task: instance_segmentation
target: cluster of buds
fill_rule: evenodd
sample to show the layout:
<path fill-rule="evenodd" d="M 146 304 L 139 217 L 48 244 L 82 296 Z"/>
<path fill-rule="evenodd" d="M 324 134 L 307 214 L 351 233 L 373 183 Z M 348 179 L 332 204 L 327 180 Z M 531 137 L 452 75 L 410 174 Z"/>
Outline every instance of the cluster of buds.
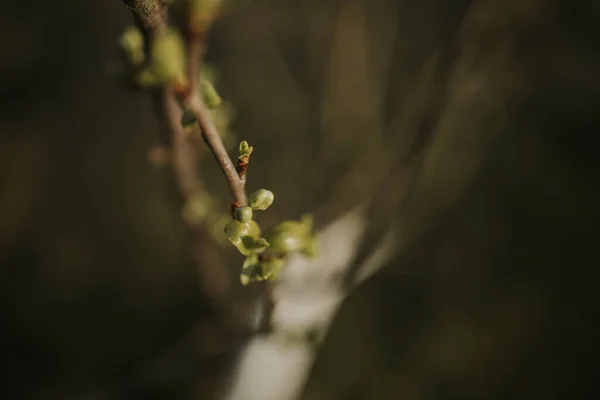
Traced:
<path fill-rule="evenodd" d="M 261 189 L 252 193 L 249 197 L 247 206 L 240 206 L 234 203 L 232 207 L 232 218 L 225 226 L 224 231 L 229 240 L 245 258 L 240 277 L 241 282 L 245 285 L 253 282 L 276 278 L 288 255 L 295 253 L 299 253 L 309 256 L 314 256 L 316 252 L 316 241 L 313 232 L 313 221 L 311 215 L 304 215 L 299 221 L 287 220 L 270 227 L 263 232 L 258 224 L 254 219 L 254 211 L 266 211 L 274 203 L 274 194 L 270 190 Z M 246 142 L 242 142 L 239 147 L 240 153 L 239 159 L 246 166 L 253 149 Z"/>

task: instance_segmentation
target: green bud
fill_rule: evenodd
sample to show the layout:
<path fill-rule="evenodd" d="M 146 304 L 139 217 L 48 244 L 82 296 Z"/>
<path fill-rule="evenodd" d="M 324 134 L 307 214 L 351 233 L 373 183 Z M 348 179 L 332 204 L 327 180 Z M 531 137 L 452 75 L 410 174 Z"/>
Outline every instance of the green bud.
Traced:
<path fill-rule="evenodd" d="M 250 231 L 248 236 L 252 236 L 251 237 L 256 239 L 260 237 L 261 237 L 261 230 L 259 224 L 254 220 L 250 220 L 250 221 L 246 223 L 248 224 Z"/>
<path fill-rule="evenodd" d="M 271 191 L 264 189 L 260 189 L 249 196 L 249 203 L 251 208 L 255 210 L 265 210 L 273 204 L 274 200 L 274 195 Z"/>
<path fill-rule="evenodd" d="M 242 266 L 242 270 L 240 276 L 240 280 L 243 286 L 256 281 L 260 279 L 261 273 L 261 267 L 259 263 L 258 255 L 254 254 L 247 257 L 244 262 Z"/>
<path fill-rule="evenodd" d="M 126 56 L 128 60 L 132 65 L 137 66 L 141 65 L 145 61 L 144 46 L 144 37 L 138 28 L 133 26 L 126 29 L 121 35 L 119 39 L 119 44 Z"/>
<path fill-rule="evenodd" d="M 307 245 L 307 235 L 301 223 L 294 221 L 286 221 L 275 226 L 265 232 L 265 238 L 271 245 L 270 249 L 272 252 L 283 253 L 288 253 L 300 251 Z"/>
<path fill-rule="evenodd" d="M 210 81 L 206 79 L 200 79 L 200 88 L 203 98 L 204 102 L 209 109 L 214 109 L 218 107 L 222 104 L 222 99 Z"/>
<path fill-rule="evenodd" d="M 249 222 L 252 218 L 253 216 L 253 212 L 251 207 L 247 206 L 241 206 L 243 207 L 239 207 L 235 208 L 234 213 L 234 218 L 239 221 L 243 223 Z"/>
<path fill-rule="evenodd" d="M 260 226 L 253 219 L 245 223 L 240 222 L 232 218 L 225 226 L 224 231 L 226 235 L 234 246 L 239 246 L 242 242 L 242 238 L 247 236 L 256 239 L 260 238 L 261 232 Z"/>
<path fill-rule="evenodd" d="M 276 279 L 285 262 L 285 260 L 281 258 L 271 258 L 267 260 L 260 261 L 258 255 L 254 254 L 246 258 L 243 264 L 240 276 L 241 284 L 246 285 L 253 282 L 262 281 L 270 279 Z"/>
<path fill-rule="evenodd" d="M 225 233 L 233 245 L 237 246 L 242 243 L 242 237 L 246 236 L 250 236 L 252 230 L 248 223 L 242 223 L 236 220 L 230 220 L 225 227 L 224 230 Z"/>
<path fill-rule="evenodd" d="M 316 252 L 316 241 L 312 232 L 312 217 L 304 216 L 301 221 L 284 221 L 266 230 L 264 234 L 265 239 L 270 243 L 270 252 L 287 254 L 293 252 L 301 252 L 307 255 L 314 255 Z"/>
<path fill-rule="evenodd" d="M 264 261 L 260 264 L 261 268 L 261 276 L 264 280 L 271 279 L 276 279 L 279 274 L 281 269 L 285 263 L 285 260 L 281 258 L 271 258 L 271 259 Z"/>
<path fill-rule="evenodd" d="M 253 151 L 253 147 L 249 145 L 247 141 L 241 141 L 239 147 L 239 155 L 238 159 L 249 158 Z"/>
<path fill-rule="evenodd" d="M 155 71 L 160 80 L 164 83 L 170 83 L 185 84 L 187 80 L 186 75 L 186 54 L 184 42 L 179 32 L 174 29 L 169 29 L 163 35 L 158 35 L 154 41 L 152 51 L 152 60 Z"/>
<path fill-rule="evenodd" d="M 182 215 L 185 221 L 193 225 L 196 225 L 204 221 L 213 208 L 213 199 L 207 194 L 203 192 L 199 194 L 193 195 L 186 203 L 182 211 Z"/>

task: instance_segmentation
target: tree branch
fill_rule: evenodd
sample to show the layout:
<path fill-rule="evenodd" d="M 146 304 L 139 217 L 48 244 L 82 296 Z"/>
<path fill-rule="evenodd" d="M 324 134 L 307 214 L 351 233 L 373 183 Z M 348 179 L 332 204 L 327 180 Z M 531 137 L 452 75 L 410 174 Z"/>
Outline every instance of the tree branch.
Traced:
<path fill-rule="evenodd" d="M 220 135 L 198 89 L 200 66 L 206 39 L 206 33 L 216 14 L 198 15 L 191 10 L 189 14 L 187 32 L 187 65 L 188 87 L 182 97 L 185 105 L 195 117 L 199 125 L 203 139 L 211 150 L 226 178 L 237 206 L 243 206 L 248 205 L 245 190 L 245 179 L 239 175 L 224 146 Z"/>
<path fill-rule="evenodd" d="M 201 191 L 202 187 L 198 174 L 198 155 L 188 134 L 184 129 L 181 119 L 183 111 L 177 97 L 176 89 L 171 86 L 162 87 L 153 92 L 153 96 L 159 117 L 164 124 L 170 146 L 170 160 L 173 173 L 182 201 L 186 202 Z M 221 304 L 223 299 L 227 297 L 230 289 L 229 279 L 225 271 L 214 267 L 214 262 L 204 263 L 199 260 L 206 257 L 206 246 L 201 246 L 206 240 L 206 235 L 196 226 L 189 226 L 194 237 L 193 256 L 198 262 L 202 278 L 203 291 L 214 301 Z M 168 14 L 165 7 L 158 6 L 147 12 L 137 9 L 132 9 L 136 23 L 146 37 L 146 49 L 148 53 L 151 48 L 151 40 L 167 31 L 168 23 Z"/>
<path fill-rule="evenodd" d="M 247 199 L 244 186 L 244 182 L 240 177 L 224 146 L 220 135 L 215 126 L 210 113 L 208 109 L 197 93 L 193 93 L 185 102 L 186 107 L 192 112 L 198 122 L 203 139 L 211 150 L 227 180 L 231 191 L 238 206 L 243 206 L 247 205 Z"/>

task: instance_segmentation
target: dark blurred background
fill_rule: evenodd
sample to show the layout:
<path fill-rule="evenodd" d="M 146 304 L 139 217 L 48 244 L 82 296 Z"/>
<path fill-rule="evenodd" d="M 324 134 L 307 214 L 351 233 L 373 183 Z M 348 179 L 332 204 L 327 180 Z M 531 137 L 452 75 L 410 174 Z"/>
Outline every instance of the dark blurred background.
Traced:
<path fill-rule="evenodd" d="M 594 144 L 600 125 L 600 3 L 596 0 L 522 0 L 259 0 L 224 15 L 212 30 L 207 58 L 219 72 L 218 89 L 236 108 L 231 131 L 255 146 L 248 189 L 271 188 L 278 200 L 267 217 L 272 221 L 314 210 L 320 227 L 358 205 L 371 203 L 371 224 L 364 238 L 363 254 L 393 224 L 401 232 L 395 257 L 348 298 L 320 350 L 304 394 L 304 399 L 590 399 L 597 396 L 599 331 L 594 325 L 598 295 L 597 208 L 600 201 L 595 179 L 599 154 Z M 198 269 L 187 255 L 186 234 L 164 170 L 148 165 L 147 152 L 160 139 L 149 96 L 127 91 L 110 77 L 118 36 L 133 20 L 120 1 L 6 1 L 0 13 L 0 298 L 3 375 L 0 396 L 7 399 L 172 399 L 211 398 L 214 382 L 234 349 L 201 356 L 210 343 L 199 344 L 197 365 L 187 365 L 174 355 L 166 369 L 154 373 L 152 390 L 138 382 L 140 371 L 211 316 Z M 211 158 L 203 161 L 202 176 L 212 193 L 228 205 L 227 188 Z M 234 276 L 240 259 L 215 245 L 211 251 Z"/>

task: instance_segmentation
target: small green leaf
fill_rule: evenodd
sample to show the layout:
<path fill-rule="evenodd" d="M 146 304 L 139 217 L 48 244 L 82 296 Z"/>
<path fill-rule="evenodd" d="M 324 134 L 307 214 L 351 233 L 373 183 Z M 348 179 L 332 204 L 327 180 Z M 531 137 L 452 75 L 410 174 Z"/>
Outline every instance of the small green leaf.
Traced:
<path fill-rule="evenodd" d="M 245 236 L 241 238 L 241 243 L 237 246 L 239 251 L 244 255 L 255 254 L 259 254 L 269 247 L 268 241 L 263 238 L 256 239 L 250 236 Z"/>
<path fill-rule="evenodd" d="M 265 251 L 269 247 L 269 243 L 265 239 L 261 238 L 254 238 L 250 236 L 242 236 L 240 242 L 235 246 L 242 255 L 247 256 L 254 254 L 259 254 Z"/>

